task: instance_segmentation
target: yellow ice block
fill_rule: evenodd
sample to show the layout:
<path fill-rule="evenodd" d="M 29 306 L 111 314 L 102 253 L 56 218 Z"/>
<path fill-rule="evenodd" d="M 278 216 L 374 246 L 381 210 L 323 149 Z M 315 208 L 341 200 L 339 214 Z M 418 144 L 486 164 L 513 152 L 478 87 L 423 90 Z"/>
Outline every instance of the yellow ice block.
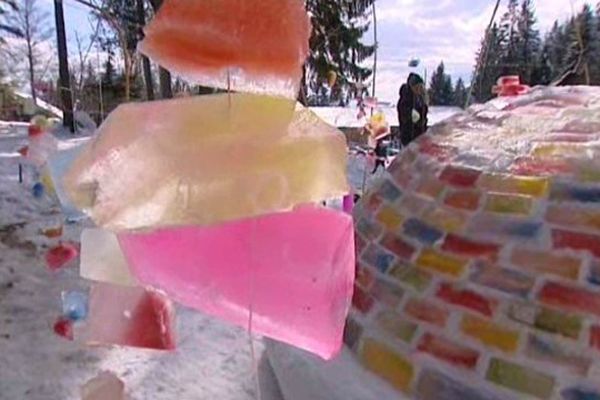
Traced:
<path fill-rule="evenodd" d="M 207 225 L 289 209 L 299 204 L 340 196 L 348 192 L 346 169 L 347 152 L 345 138 L 341 132 L 321 121 L 314 113 L 287 100 L 247 94 L 224 94 L 166 101 L 123 105 L 113 112 L 99 129 L 98 136 L 79 156 L 65 176 L 65 186 L 74 203 L 88 213 L 98 225 L 113 230 L 196 224 Z"/>

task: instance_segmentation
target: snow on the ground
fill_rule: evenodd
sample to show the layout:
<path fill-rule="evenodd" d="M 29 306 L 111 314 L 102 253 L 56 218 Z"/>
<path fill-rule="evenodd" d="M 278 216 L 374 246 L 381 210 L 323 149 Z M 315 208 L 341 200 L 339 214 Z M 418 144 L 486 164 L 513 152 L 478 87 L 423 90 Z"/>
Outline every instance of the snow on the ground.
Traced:
<path fill-rule="evenodd" d="M 26 124 L 13 124 L 1 123 L 0 128 L 0 400 L 63 400 L 80 399 L 79 387 L 102 370 L 111 370 L 124 380 L 129 398 L 143 400 L 177 399 L 244 400 L 255 398 L 254 366 L 250 356 L 248 333 L 242 329 L 229 326 L 190 310 L 178 307 L 177 324 L 178 349 L 172 353 L 112 347 L 87 347 L 82 344 L 64 340 L 52 333 L 52 325 L 60 311 L 60 294 L 62 290 L 85 289 L 89 284 L 79 278 L 76 265 L 57 274 L 50 273 L 45 267 L 43 257 L 46 250 L 57 242 L 41 236 L 38 229 L 57 226 L 63 219 L 57 204 L 48 197 L 37 201 L 31 194 L 32 180 L 30 168 L 25 170 L 26 180 L 22 185 L 18 181 L 18 164 L 21 159 L 15 151 L 26 143 Z M 263 400 L 277 400 L 281 398 L 269 365 L 262 356 L 264 347 L 261 340 L 256 340 L 258 368 Z M 82 227 L 91 223 L 85 222 L 66 226 L 64 240 L 78 240 Z M 87 139 L 73 138 L 62 143 L 60 148 L 68 148 Z"/>
<path fill-rule="evenodd" d="M 357 107 L 310 107 L 310 110 L 317 114 L 319 117 L 331 125 L 346 128 L 362 128 L 367 122 L 365 118 L 357 119 L 358 111 Z M 430 126 L 435 124 L 456 114 L 462 110 L 458 107 L 438 106 L 433 106 L 429 108 L 428 121 Z M 378 110 L 385 114 L 387 122 L 392 126 L 398 126 L 398 118 L 397 111 L 395 106 L 381 106 Z"/>

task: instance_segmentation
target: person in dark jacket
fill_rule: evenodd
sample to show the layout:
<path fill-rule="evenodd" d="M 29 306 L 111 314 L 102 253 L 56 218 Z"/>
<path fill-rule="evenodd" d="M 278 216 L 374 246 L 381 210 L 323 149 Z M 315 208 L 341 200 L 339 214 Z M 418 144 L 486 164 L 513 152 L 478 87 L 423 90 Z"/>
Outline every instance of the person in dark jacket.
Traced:
<path fill-rule="evenodd" d="M 401 86 L 399 93 L 400 97 L 397 107 L 400 131 L 400 140 L 403 146 L 407 146 L 411 142 L 427 131 L 428 115 L 428 108 L 425 98 L 425 87 L 423 79 L 415 73 L 411 73 L 408 77 L 407 82 Z"/>
<path fill-rule="evenodd" d="M 375 174 L 380 166 L 385 170 L 385 162 L 387 158 L 388 153 L 387 145 L 384 138 L 380 138 L 377 142 L 375 149 L 375 167 L 371 174 Z"/>

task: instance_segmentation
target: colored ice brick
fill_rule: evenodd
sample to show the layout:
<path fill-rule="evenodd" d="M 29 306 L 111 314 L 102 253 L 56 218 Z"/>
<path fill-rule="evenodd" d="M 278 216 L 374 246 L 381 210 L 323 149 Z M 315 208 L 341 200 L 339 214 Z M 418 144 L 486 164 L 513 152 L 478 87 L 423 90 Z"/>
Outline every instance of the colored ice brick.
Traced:
<path fill-rule="evenodd" d="M 128 265 L 115 234 L 111 232 L 101 229 L 84 229 L 81 235 L 81 250 L 80 273 L 81 277 L 89 280 L 127 286 L 135 286 L 138 284 L 129 271 Z"/>
<path fill-rule="evenodd" d="M 444 231 L 453 232 L 458 232 L 462 231 L 468 219 L 465 214 L 457 210 L 440 207 L 433 207 L 423 213 L 422 220 L 433 227 Z"/>
<path fill-rule="evenodd" d="M 506 399 L 502 396 L 493 394 L 489 391 L 460 382 L 454 378 L 432 369 L 425 369 L 420 375 L 419 379 L 416 385 L 416 392 L 420 400 L 495 400 Z"/>
<path fill-rule="evenodd" d="M 451 166 L 447 166 L 442 172 L 440 176 L 440 180 L 447 183 L 458 187 L 469 188 L 474 186 L 481 174 L 481 171 L 472 169 Z"/>
<path fill-rule="evenodd" d="M 175 346 L 173 327 L 174 323 L 174 310 L 169 300 L 159 293 L 139 287 L 127 287 L 102 283 L 93 284 L 90 294 L 89 315 L 81 334 L 82 340 L 88 344 L 111 345 L 146 348 L 160 350 L 173 350 Z"/>
<path fill-rule="evenodd" d="M 440 299 L 450 304 L 463 307 L 469 309 L 485 316 L 491 317 L 498 303 L 494 299 L 488 298 L 481 294 L 468 289 L 464 289 L 447 283 L 442 283 L 437 291 L 436 296 Z"/>
<path fill-rule="evenodd" d="M 590 328 L 590 337 L 589 342 L 590 346 L 600 351 L 600 327 L 599 325 L 595 325 Z"/>
<path fill-rule="evenodd" d="M 448 234 L 445 239 L 441 248 L 445 251 L 451 253 L 455 253 L 460 255 L 474 257 L 495 258 L 500 249 L 500 245 L 493 243 L 474 240 L 454 234 Z"/>
<path fill-rule="evenodd" d="M 529 276 L 517 271 L 505 268 L 498 267 L 485 262 L 479 262 L 472 270 L 470 277 L 471 281 L 483 286 L 501 291 L 507 294 L 520 297 L 526 297 L 533 287 L 535 280 Z"/>
<path fill-rule="evenodd" d="M 417 347 L 417 351 L 425 352 L 439 359 L 458 367 L 462 367 L 472 369 L 476 366 L 479 356 L 478 352 L 465 346 L 456 343 L 440 336 L 435 336 L 431 333 L 427 333 L 422 336 Z"/>
<path fill-rule="evenodd" d="M 416 250 L 414 246 L 410 244 L 405 241 L 398 235 L 387 233 L 381 241 L 381 245 L 394 254 L 400 258 L 410 260 Z"/>
<path fill-rule="evenodd" d="M 563 400 L 600 400 L 600 390 L 595 390 L 591 389 L 574 387 L 575 388 L 571 388 L 565 389 L 561 391 L 561 395 Z"/>
<path fill-rule="evenodd" d="M 600 285 L 600 262 L 594 261 L 590 267 L 589 272 L 587 278 L 588 282 L 589 282 L 595 285 Z"/>
<path fill-rule="evenodd" d="M 464 314 L 460 327 L 463 333 L 474 338 L 487 346 L 499 349 L 503 351 L 511 353 L 517 350 L 519 338 L 519 332 L 503 327 L 485 319 L 467 314 Z"/>
<path fill-rule="evenodd" d="M 394 256 L 386 251 L 382 248 L 375 244 L 371 244 L 362 254 L 362 260 L 367 264 L 377 269 L 382 273 L 386 273 L 393 263 L 394 261 Z"/>
<path fill-rule="evenodd" d="M 582 376 L 586 376 L 592 364 L 591 358 L 568 349 L 566 347 L 554 340 L 540 336 L 534 335 L 529 335 L 525 347 L 525 354 L 530 358 L 539 361 L 566 368 L 572 373 Z"/>
<path fill-rule="evenodd" d="M 379 187 L 379 195 L 384 199 L 389 202 L 393 202 L 397 200 L 402 194 L 399 188 L 393 183 L 389 180 L 385 179 Z"/>
<path fill-rule="evenodd" d="M 404 223 L 403 227 L 403 231 L 405 235 L 413 238 L 422 243 L 431 245 L 438 241 L 443 236 L 443 232 L 426 224 L 426 223 L 415 218 L 410 218 Z"/>
<path fill-rule="evenodd" d="M 227 89 L 230 85 L 234 91 L 263 92 L 296 98 L 302 73 L 302 66 L 309 50 L 308 45 L 311 29 L 309 18 L 302 3 L 296 0 L 265 0 L 258 8 L 253 1 L 235 0 L 220 1 L 216 3 L 208 2 L 166 0 L 153 20 L 144 28 L 145 38 L 138 46 L 140 51 L 162 66 L 199 84 Z"/>
<path fill-rule="evenodd" d="M 497 358 L 492 358 L 487 371 L 486 377 L 489 381 L 521 393 L 530 395 L 540 399 L 549 399 L 553 391 L 555 381 L 553 377 L 537 371 L 531 368 L 520 365 Z"/>
<path fill-rule="evenodd" d="M 470 190 L 459 190 L 455 191 L 452 191 L 447 194 L 444 200 L 444 204 L 454 208 L 468 210 L 472 211 L 478 208 L 481 195 L 479 192 Z"/>
<path fill-rule="evenodd" d="M 600 257 L 600 235 L 556 229 L 552 231 L 552 236 L 553 246 L 556 248 L 566 248 L 574 250 L 580 250 L 589 252 L 596 257 Z"/>
<path fill-rule="evenodd" d="M 543 303 L 570 311 L 587 313 L 600 316 L 600 293 L 595 292 L 581 287 L 569 286 L 555 282 L 547 282 L 541 289 L 539 296 L 539 300 Z"/>
<path fill-rule="evenodd" d="M 468 262 L 467 260 L 454 256 L 448 254 L 444 254 L 431 249 L 423 249 L 416 261 L 416 264 L 420 267 L 425 268 L 440 273 L 449 275 L 455 277 L 459 277 L 463 272 Z"/>
<path fill-rule="evenodd" d="M 239 326 L 247 327 L 251 308 L 253 332 L 294 345 L 328 359 L 335 355 L 340 349 L 345 318 L 350 305 L 355 272 L 354 246 L 352 218 L 344 213 L 317 207 L 303 207 L 291 212 L 271 214 L 210 227 L 195 227 L 167 228 L 154 231 L 119 234 L 119 241 L 133 274 L 141 283 L 163 291 L 176 301 Z"/>
<path fill-rule="evenodd" d="M 532 271 L 539 273 L 545 273 L 559 276 L 570 279 L 577 279 L 581 263 L 581 259 L 567 255 L 560 255 L 549 252 L 545 250 L 535 250 L 517 247 L 513 251 L 511 257 L 511 262 L 522 269 Z"/>
<path fill-rule="evenodd" d="M 374 304 L 374 299 L 367 291 L 360 287 L 355 286 L 353 291 L 352 304 L 354 308 L 361 312 L 366 314 L 370 311 Z"/>
<path fill-rule="evenodd" d="M 556 333 L 570 338 L 577 339 L 581 331 L 583 325 L 580 317 L 576 315 L 568 314 L 542 307 L 539 311 L 536 312 L 534 323 L 535 327 L 541 330 L 552 333 Z"/>
<path fill-rule="evenodd" d="M 490 214 L 488 215 L 478 215 L 473 217 L 468 227 L 468 232 L 473 235 L 490 236 L 502 238 L 510 238 L 533 239 L 537 237 L 542 227 L 542 223 L 532 220 L 527 220 L 504 217 Z"/>
<path fill-rule="evenodd" d="M 397 229 L 401 225 L 404 220 L 404 217 L 393 209 L 392 207 L 386 206 L 381 209 L 376 217 L 379 222 L 388 229 L 393 231 Z"/>
<path fill-rule="evenodd" d="M 550 199 L 556 201 L 569 201 L 585 203 L 600 203 L 600 188 L 596 187 L 588 187 L 583 185 L 563 182 L 555 182 L 552 186 L 550 194 Z"/>
<path fill-rule="evenodd" d="M 544 197 L 548 191 L 549 179 L 545 178 L 496 174 L 483 174 L 479 182 L 479 187 L 483 189 L 495 192 L 528 195 L 536 197 Z"/>
<path fill-rule="evenodd" d="M 406 320 L 401 317 L 401 315 L 393 311 L 383 311 L 376 316 L 376 324 L 386 333 L 392 337 L 399 339 L 405 342 L 410 343 L 415 335 L 417 330 L 417 324 Z"/>
<path fill-rule="evenodd" d="M 417 184 L 415 191 L 416 192 L 432 199 L 437 199 L 440 194 L 441 194 L 445 187 L 444 183 L 434 178 L 428 177 L 423 177 Z"/>
<path fill-rule="evenodd" d="M 427 300 L 412 298 L 406 304 L 404 308 L 404 312 L 415 319 L 433 324 L 440 327 L 444 327 L 449 316 L 449 312 L 443 308 Z"/>
<path fill-rule="evenodd" d="M 410 266 L 405 266 L 395 265 L 389 272 L 390 276 L 408 285 L 417 291 L 421 292 L 428 288 L 432 279 L 432 277 L 430 273 L 422 269 Z"/>
<path fill-rule="evenodd" d="M 408 390 L 414 375 L 414 370 L 413 366 L 408 360 L 386 345 L 371 339 L 366 339 L 362 347 L 360 354 L 361 359 L 367 368 L 379 376 L 387 381 L 396 388 L 402 391 Z"/>
<path fill-rule="evenodd" d="M 383 232 L 383 228 L 375 222 L 367 218 L 364 217 L 359 219 L 356 226 L 356 230 L 362 235 L 371 240 L 375 239 Z"/>
<path fill-rule="evenodd" d="M 65 176 L 65 186 L 74 203 L 90 215 L 97 225 L 113 230 L 194 224 L 207 225 L 279 211 L 289 210 L 299 204 L 344 196 L 348 191 L 346 172 L 346 140 L 341 132 L 323 122 L 308 109 L 300 108 L 294 112 L 294 105 L 287 100 L 242 94 L 218 94 L 152 102 L 124 104 L 113 111 L 100 127 L 95 139 L 84 149 Z"/>
<path fill-rule="evenodd" d="M 370 291 L 371 295 L 378 301 L 387 306 L 391 308 L 396 308 L 400 303 L 405 292 L 400 287 L 395 284 L 382 279 L 377 279 L 375 283 Z"/>
<path fill-rule="evenodd" d="M 512 195 L 497 193 L 488 193 L 487 197 L 487 201 L 484 208 L 486 211 L 505 214 L 514 214 L 527 215 L 531 212 L 533 205 L 533 201 L 531 197 L 519 195 Z"/>
<path fill-rule="evenodd" d="M 580 227 L 600 230 L 600 211 L 597 209 L 584 207 L 557 205 L 550 205 L 547 210 L 546 215 L 546 219 L 548 222 L 567 227 Z"/>

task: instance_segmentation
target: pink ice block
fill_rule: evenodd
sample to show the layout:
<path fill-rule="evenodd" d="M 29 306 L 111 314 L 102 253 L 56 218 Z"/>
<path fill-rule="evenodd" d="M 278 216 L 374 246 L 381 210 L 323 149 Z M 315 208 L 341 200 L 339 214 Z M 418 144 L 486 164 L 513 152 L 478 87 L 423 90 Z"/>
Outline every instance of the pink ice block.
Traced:
<path fill-rule="evenodd" d="M 351 301 L 355 263 L 352 218 L 344 213 L 317 207 L 305 207 L 290 212 L 271 214 L 210 227 L 184 227 L 158 230 L 145 233 L 119 233 L 119 240 L 132 272 L 141 283 L 162 290 L 176 301 L 245 328 L 249 321 L 249 309 L 253 310 L 252 325 L 253 332 L 273 338 L 312 352 L 326 359 L 333 357 L 341 348 L 344 323 Z"/>
<path fill-rule="evenodd" d="M 139 287 L 129 287 L 100 283 L 92 285 L 90 297 L 89 314 L 85 325 L 77 336 L 89 344 L 98 344 L 117 345 L 162 350 L 172 350 L 176 347 L 173 330 L 174 312 L 171 302 L 159 293 Z"/>

